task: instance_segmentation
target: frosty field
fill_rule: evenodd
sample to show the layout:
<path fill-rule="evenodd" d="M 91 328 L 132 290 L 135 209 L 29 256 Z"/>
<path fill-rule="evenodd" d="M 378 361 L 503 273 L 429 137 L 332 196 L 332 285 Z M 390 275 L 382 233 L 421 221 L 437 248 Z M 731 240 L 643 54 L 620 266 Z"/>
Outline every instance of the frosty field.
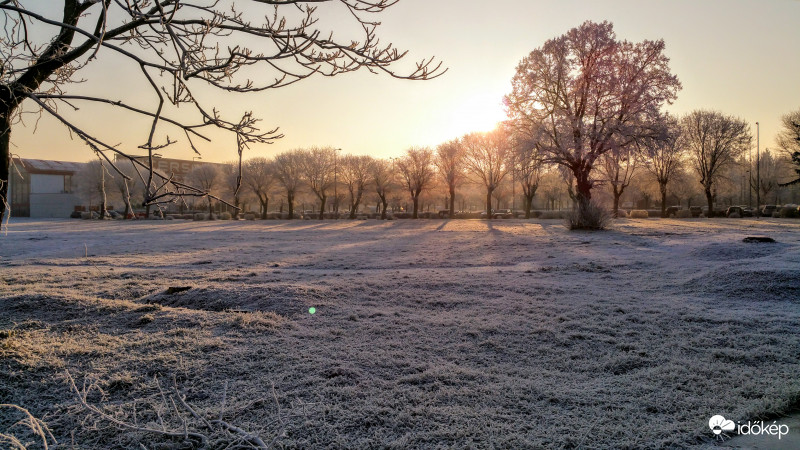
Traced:
<path fill-rule="evenodd" d="M 178 448 L 176 441 L 143 432 L 123 431 L 81 408 L 68 382 L 67 371 L 80 387 L 91 384 L 86 401 L 123 420 L 160 427 L 158 417 L 174 413 L 172 405 L 159 403 L 159 386 L 175 385 L 203 415 L 218 417 L 283 448 L 654 448 L 716 445 L 707 420 L 717 413 L 735 421 L 777 418 L 800 409 L 800 227 L 798 221 L 731 219 L 617 221 L 611 231 L 595 233 L 568 232 L 560 221 L 478 220 L 129 222 L 15 220 L 0 241 L 0 402 L 23 406 L 49 425 L 58 441 L 84 448 Z M 777 244 L 743 244 L 742 237 L 768 234 Z M 13 416 L 0 410 L 0 434 Z M 181 292 L 167 293 L 169 287 L 191 287 Z"/>

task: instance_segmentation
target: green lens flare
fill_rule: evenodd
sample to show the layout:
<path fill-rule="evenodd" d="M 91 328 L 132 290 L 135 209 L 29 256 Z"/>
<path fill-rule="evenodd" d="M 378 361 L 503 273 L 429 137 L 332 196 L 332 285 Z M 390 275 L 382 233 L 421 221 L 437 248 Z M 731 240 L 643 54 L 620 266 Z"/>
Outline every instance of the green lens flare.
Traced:
<path fill-rule="evenodd" d="M 309 309 L 309 313 L 313 315 L 314 313 L 315 315 L 316 309 L 315 307 L 314 307 L 310 307 Z"/>

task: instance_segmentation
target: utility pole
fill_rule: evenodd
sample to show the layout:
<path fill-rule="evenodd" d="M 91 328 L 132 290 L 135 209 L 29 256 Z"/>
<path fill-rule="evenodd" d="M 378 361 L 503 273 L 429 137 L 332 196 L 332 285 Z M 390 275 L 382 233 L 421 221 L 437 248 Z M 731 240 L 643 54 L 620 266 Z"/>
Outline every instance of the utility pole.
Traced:
<path fill-rule="evenodd" d="M 337 188 L 338 184 L 337 177 L 338 172 L 337 157 L 337 152 L 341 151 L 341 148 L 335 148 L 334 151 L 334 210 L 335 218 L 338 219 L 339 206 L 339 202 Z"/>

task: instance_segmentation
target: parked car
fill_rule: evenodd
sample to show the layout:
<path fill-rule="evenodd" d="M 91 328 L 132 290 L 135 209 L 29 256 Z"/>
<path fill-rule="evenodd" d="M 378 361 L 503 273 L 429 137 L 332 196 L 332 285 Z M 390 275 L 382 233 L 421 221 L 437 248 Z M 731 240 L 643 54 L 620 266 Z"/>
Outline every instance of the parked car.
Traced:
<path fill-rule="evenodd" d="M 744 215 L 742 207 L 738 206 L 731 206 L 726 210 L 725 215 L 725 217 L 731 217 L 731 215 L 736 214 L 738 218 L 744 217 Z"/>
<path fill-rule="evenodd" d="M 676 212 L 682 209 L 682 207 L 680 206 L 670 206 L 666 208 L 665 212 L 665 216 L 668 217 L 673 217 L 678 213 Z"/>
<path fill-rule="evenodd" d="M 509 219 L 513 217 L 513 214 L 512 210 L 508 209 L 502 209 L 498 210 L 493 210 L 492 213 L 492 218 L 495 219 Z"/>
<path fill-rule="evenodd" d="M 742 205 L 738 206 L 741 208 L 742 212 L 742 217 L 753 217 L 755 216 L 755 212 L 754 208 L 748 206 Z"/>
<path fill-rule="evenodd" d="M 702 208 L 699 206 L 690 206 L 689 209 L 693 218 L 696 218 L 700 216 L 703 212 Z"/>
<path fill-rule="evenodd" d="M 70 214 L 70 218 L 76 219 L 80 219 L 82 216 L 82 212 L 80 211 L 74 211 Z"/>
<path fill-rule="evenodd" d="M 777 205 L 765 205 L 761 208 L 761 212 L 762 216 L 768 217 L 772 217 L 772 216 L 777 209 Z"/>

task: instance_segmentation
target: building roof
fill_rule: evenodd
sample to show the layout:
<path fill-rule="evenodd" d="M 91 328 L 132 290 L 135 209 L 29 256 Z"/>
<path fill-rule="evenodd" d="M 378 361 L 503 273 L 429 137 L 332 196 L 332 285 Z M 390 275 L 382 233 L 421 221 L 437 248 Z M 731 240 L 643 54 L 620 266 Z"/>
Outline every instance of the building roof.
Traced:
<path fill-rule="evenodd" d="M 81 169 L 86 164 L 79 162 L 56 161 L 50 160 L 45 160 L 21 158 L 15 158 L 15 162 L 18 166 L 20 170 L 33 174 L 73 174 Z"/>

